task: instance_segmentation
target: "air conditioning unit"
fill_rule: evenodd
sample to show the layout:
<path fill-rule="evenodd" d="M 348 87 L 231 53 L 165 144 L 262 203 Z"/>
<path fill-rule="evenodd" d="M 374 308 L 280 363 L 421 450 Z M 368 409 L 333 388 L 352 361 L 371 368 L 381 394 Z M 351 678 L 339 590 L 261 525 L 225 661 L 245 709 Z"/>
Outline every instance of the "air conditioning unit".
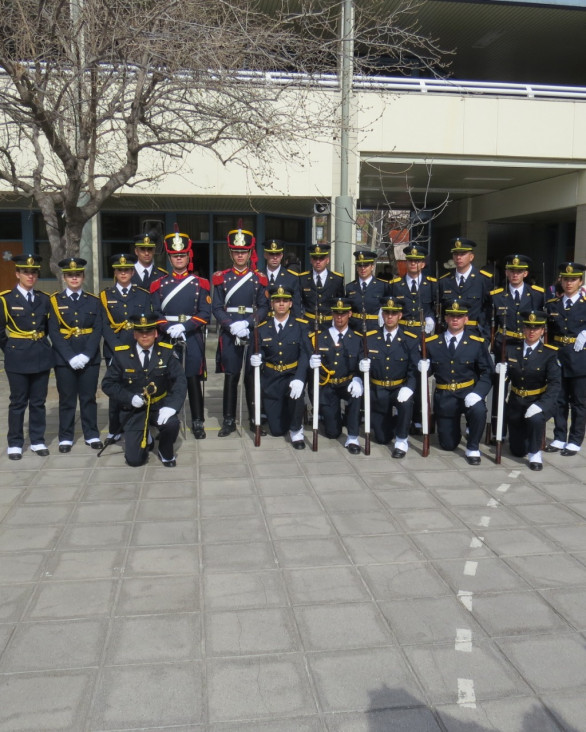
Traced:
<path fill-rule="evenodd" d="M 331 207 L 330 203 L 323 202 L 325 203 L 315 203 L 313 207 L 314 215 L 324 216 L 330 214 L 331 210 Z"/>

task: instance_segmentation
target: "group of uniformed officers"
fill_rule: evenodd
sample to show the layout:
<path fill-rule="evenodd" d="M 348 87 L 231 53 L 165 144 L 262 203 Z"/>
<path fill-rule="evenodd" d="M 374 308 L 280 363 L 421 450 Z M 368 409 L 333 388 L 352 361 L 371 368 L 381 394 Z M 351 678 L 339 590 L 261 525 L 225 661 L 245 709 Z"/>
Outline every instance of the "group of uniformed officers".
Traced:
<path fill-rule="evenodd" d="M 545 302 L 544 289 L 526 282 L 532 260 L 518 253 L 506 257 L 506 286 L 493 290 L 491 274 L 473 266 L 475 243 L 462 237 L 453 240 L 451 250 L 456 269 L 438 280 L 426 273 L 427 248 L 417 243 L 405 246 L 406 274 L 388 282 L 375 277 L 376 252 L 356 250 L 356 279 L 345 286 L 343 276 L 329 269 L 330 247 L 318 244 L 310 248 L 311 269 L 300 274 L 282 267 L 284 244 L 278 239 L 263 243 L 267 273 L 260 272 L 254 264 L 255 236 L 241 227 L 227 234 L 232 267 L 213 275 L 213 296 L 209 281 L 194 274 L 192 240 L 177 229 L 164 238 L 172 273 L 154 266 L 155 242 L 148 236 L 137 237 L 133 253 L 112 256 L 114 283 L 97 297 L 83 290 L 86 260 L 73 256 L 60 262 L 66 289 L 50 296 L 35 288 L 41 263 L 39 255 L 15 255 L 17 287 L 0 295 L 0 338 L 10 390 L 7 439 L 9 459 L 21 459 L 24 442 L 24 415 L 28 406 L 30 450 L 43 457 L 50 453 L 45 443 L 45 406 L 50 370 L 54 367 L 59 398 L 59 453 L 72 451 L 77 402 L 85 445 L 97 450 L 125 435 L 125 461 L 134 467 L 144 464 L 156 444 L 150 428 L 158 430 L 158 454 L 163 466 L 176 465 L 174 446 L 180 429 L 179 415 L 187 396 L 194 439 L 204 439 L 205 334 L 212 312 L 219 326 L 216 371 L 224 374 L 221 438 L 236 430 L 238 384 L 242 376 L 251 429 L 263 435 L 262 420 L 274 437 L 288 434 L 294 449 L 305 449 L 304 424 L 306 385 L 326 438 L 338 439 L 346 426 L 345 448 L 353 455 L 361 453 L 359 434 L 362 420 L 378 444 L 393 442 L 391 457 L 402 460 L 409 450 L 409 434 L 430 433 L 428 377 L 434 375 L 433 413 L 440 449 L 454 451 L 462 439 L 461 416 L 466 422 L 465 458 L 469 465 L 481 464 L 480 446 L 488 415 L 486 397 L 494 390 L 487 432 L 500 444 L 507 432 L 511 454 L 527 458 L 531 470 L 542 470 L 542 450 L 573 456 L 580 450 L 586 429 L 586 299 L 583 292 L 585 266 L 568 261 L 559 267 L 562 295 Z M 105 444 L 99 437 L 96 400 L 102 341 L 107 368 L 101 387 L 109 399 L 109 425 Z M 545 423 L 554 417 L 554 440 L 544 447 Z"/>

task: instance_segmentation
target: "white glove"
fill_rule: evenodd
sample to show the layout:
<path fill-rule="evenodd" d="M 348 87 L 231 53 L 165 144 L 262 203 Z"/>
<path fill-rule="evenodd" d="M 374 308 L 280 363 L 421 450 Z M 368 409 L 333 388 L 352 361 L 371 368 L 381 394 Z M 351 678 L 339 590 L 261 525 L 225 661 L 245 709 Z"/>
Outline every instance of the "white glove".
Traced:
<path fill-rule="evenodd" d="M 476 393 L 472 392 L 467 394 L 464 400 L 465 407 L 469 408 L 474 406 L 474 405 L 482 400 L 482 397 Z"/>
<path fill-rule="evenodd" d="M 262 356 L 260 353 L 256 353 L 251 355 L 250 359 L 250 363 L 252 367 L 257 368 L 255 367 L 260 367 L 262 364 Z"/>
<path fill-rule="evenodd" d="M 180 323 L 175 323 L 168 328 L 167 333 L 170 337 L 175 339 L 180 338 L 184 336 L 185 330 L 185 326 Z"/>
<path fill-rule="evenodd" d="M 362 396 L 364 390 L 363 385 L 361 379 L 355 376 L 352 380 L 348 386 L 348 391 L 353 398 L 358 398 Z"/>
<path fill-rule="evenodd" d="M 502 371 L 506 376 L 508 364 L 500 362 L 495 365 L 495 372 L 499 375 Z"/>
<path fill-rule="evenodd" d="M 132 406 L 138 409 L 144 406 L 145 402 L 142 396 L 141 396 L 137 394 L 132 397 L 132 401 L 131 402 Z"/>
<path fill-rule="evenodd" d="M 176 410 L 170 407 L 162 407 L 159 411 L 157 421 L 157 425 L 161 426 L 162 425 L 166 424 L 170 417 L 172 417 L 176 412 Z"/>
<path fill-rule="evenodd" d="M 77 358 L 78 358 L 78 362 L 82 365 L 79 367 L 83 369 L 87 364 L 88 364 L 90 360 L 88 356 L 84 354 L 79 354 Z"/>
<path fill-rule="evenodd" d="M 232 335 L 242 337 L 241 332 L 248 329 L 249 327 L 248 321 L 244 320 L 240 320 L 238 321 L 234 321 L 230 326 L 230 332 Z"/>
<path fill-rule="evenodd" d="M 245 342 L 249 339 L 250 333 L 249 328 L 244 328 L 246 329 L 242 329 L 236 337 L 236 344 L 239 345 L 243 345 L 243 342 Z"/>
<path fill-rule="evenodd" d="M 402 403 L 407 401 L 414 393 L 412 389 L 408 387 L 404 386 L 399 391 L 397 398 L 398 402 Z"/>
<path fill-rule="evenodd" d="M 428 373 L 430 368 L 430 360 L 428 359 L 421 359 L 418 363 L 418 370 L 422 373 Z"/>
<path fill-rule="evenodd" d="M 371 363 L 371 359 L 369 358 L 364 358 L 360 360 L 359 365 L 359 370 L 363 373 L 368 373 L 370 370 Z"/>
<path fill-rule="evenodd" d="M 425 327 L 424 329 L 426 334 L 429 335 L 433 333 L 435 327 L 435 323 L 432 317 L 428 316 L 426 317 L 425 318 Z"/>
<path fill-rule="evenodd" d="M 309 361 L 309 366 L 313 369 L 320 368 L 321 364 L 321 356 L 317 354 L 312 354 Z"/>
<path fill-rule="evenodd" d="M 73 357 L 68 361 L 68 362 L 71 368 L 75 370 L 83 369 L 82 362 L 80 361 L 80 357 L 81 356 L 77 355 Z"/>
<path fill-rule="evenodd" d="M 528 408 L 525 414 L 525 418 L 529 418 L 543 411 L 541 407 L 537 404 L 533 402 Z"/>
<path fill-rule="evenodd" d="M 302 395 L 304 388 L 304 382 L 298 379 L 295 379 L 290 382 L 289 386 L 290 390 L 290 399 L 298 399 Z"/>
<path fill-rule="evenodd" d="M 574 349 L 576 352 L 581 351 L 584 347 L 586 343 L 586 330 L 582 330 L 578 335 L 574 344 Z"/>

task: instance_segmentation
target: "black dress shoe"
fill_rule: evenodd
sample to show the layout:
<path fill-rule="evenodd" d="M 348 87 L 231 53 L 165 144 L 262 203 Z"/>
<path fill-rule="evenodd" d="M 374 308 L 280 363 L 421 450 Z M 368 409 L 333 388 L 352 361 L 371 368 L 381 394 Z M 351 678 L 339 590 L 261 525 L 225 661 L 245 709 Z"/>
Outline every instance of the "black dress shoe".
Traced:
<path fill-rule="evenodd" d="M 49 451 L 46 447 L 41 449 L 35 450 L 32 451 L 38 456 L 43 457 L 49 456 Z"/>
<path fill-rule="evenodd" d="M 468 464 L 472 466 L 476 466 L 481 464 L 481 457 L 477 456 L 466 456 L 466 460 Z"/>
<path fill-rule="evenodd" d="M 395 459 L 401 459 L 405 457 L 406 453 L 406 452 L 400 449 L 396 448 L 394 448 L 391 454 L 391 457 Z"/>
<path fill-rule="evenodd" d="M 359 445 L 355 444 L 350 444 L 346 446 L 347 449 L 350 454 L 355 455 L 360 454 L 361 450 Z"/>
<path fill-rule="evenodd" d="M 176 467 L 176 460 L 174 457 L 172 460 L 164 461 L 162 463 L 164 467 L 173 468 L 171 467 Z"/>
<path fill-rule="evenodd" d="M 23 459 L 22 458 L 22 453 L 9 453 L 8 456 L 9 459 L 14 461 Z"/>
<path fill-rule="evenodd" d="M 206 432 L 205 434 L 204 424 L 202 420 L 193 420 L 192 425 L 192 432 L 196 440 L 206 439 Z"/>
<path fill-rule="evenodd" d="M 228 418 L 223 420 L 222 426 L 218 434 L 219 437 L 223 437 L 227 436 L 236 430 L 235 420 L 231 418 Z"/>
<path fill-rule="evenodd" d="M 58 447 L 59 453 L 63 454 L 71 452 L 72 446 L 67 444 L 63 444 L 65 445 L 59 445 L 59 449 Z"/>
<path fill-rule="evenodd" d="M 304 440 L 296 440 L 291 443 L 294 449 L 299 450 L 301 450 L 305 449 L 305 444 Z"/>
<path fill-rule="evenodd" d="M 560 451 L 560 448 L 558 448 L 549 444 L 544 448 L 544 452 L 549 453 L 555 453 Z"/>
<path fill-rule="evenodd" d="M 529 466 L 530 470 L 535 471 L 541 471 L 543 468 L 543 464 L 540 462 L 529 462 Z"/>
<path fill-rule="evenodd" d="M 574 456 L 576 455 L 578 451 L 572 450 L 565 448 L 559 453 L 563 456 Z"/>
<path fill-rule="evenodd" d="M 86 441 L 85 444 L 91 448 L 91 449 L 98 450 L 102 449 L 105 445 L 99 440 L 95 441 L 89 442 Z"/>

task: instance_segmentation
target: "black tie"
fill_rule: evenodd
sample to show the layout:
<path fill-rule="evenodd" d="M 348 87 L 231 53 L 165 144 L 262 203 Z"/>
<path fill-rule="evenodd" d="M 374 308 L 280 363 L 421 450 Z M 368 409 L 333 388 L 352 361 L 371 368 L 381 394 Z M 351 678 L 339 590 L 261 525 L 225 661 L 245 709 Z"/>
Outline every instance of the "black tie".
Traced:
<path fill-rule="evenodd" d="M 281 323 L 278 324 L 278 328 L 277 330 L 279 336 L 282 333 L 283 329 L 283 324 Z"/>
<path fill-rule="evenodd" d="M 463 275 L 460 276 L 459 288 L 461 289 L 463 288 L 465 283 L 465 279 Z"/>
<path fill-rule="evenodd" d="M 338 345 L 341 345 L 342 343 L 343 337 L 343 333 L 339 332 L 338 335 Z"/>
<path fill-rule="evenodd" d="M 569 298 L 568 298 L 565 303 L 565 306 L 566 310 L 571 308 L 573 304 L 573 301 Z"/>
<path fill-rule="evenodd" d="M 27 292 L 27 300 L 30 306 L 33 302 L 33 297 L 31 292 Z"/>
<path fill-rule="evenodd" d="M 528 359 L 531 354 L 533 350 L 531 347 L 527 347 L 525 353 L 524 358 L 525 360 Z"/>
<path fill-rule="evenodd" d="M 145 371 L 147 370 L 149 366 L 150 356 L 149 350 L 145 349 L 143 349 L 143 367 Z"/>
<path fill-rule="evenodd" d="M 517 306 L 520 302 L 520 298 L 518 290 L 516 290 L 514 296 L 514 301 Z"/>
<path fill-rule="evenodd" d="M 122 294 L 125 298 L 127 296 L 128 292 L 128 288 L 122 288 Z"/>
<path fill-rule="evenodd" d="M 453 335 L 450 340 L 449 346 L 448 349 L 451 356 L 453 357 L 455 353 L 456 348 L 456 344 L 457 338 Z"/>
<path fill-rule="evenodd" d="M 149 278 L 148 271 L 149 270 L 145 269 L 143 271 L 142 283 L 144 287 L 144 288 L 148 289 L 148 282 Z"/>
<path fill-rule="evenodd" d="M 391 333 L 387 332 L 386 335 L 386 343 L 389 344 L 392 342 Z"/>
<path fill-rule="evenodd" d="M 76 303 L 79 297 L 79 293 L 75 292 L 73 292 L 70 296 L 73 302 Z"/>
<path fill-rule="evenodd" d="M 417 294 L 417 287 L 416 282 L 413 278 L 411 284 L 411 290 L 410 290 L 412 294 Z"/>
<path fill-rule="evenodd" d="M 316 285 L 318 289 L 321 289 L 323 285 L 322 282 L 321 275 L 317 275 Z"/>
<path fill-rule="evenodd" d="M 364 280 L 362 283 L 362 289 L 364 295 L 366 292 L 367 284 Z"/>
<path fill-rule="evenodd" d="M 275 281 L 274 274 L 271 274 L 270 277 L 270 285 L 274 285 L 275 283 Z"/>

